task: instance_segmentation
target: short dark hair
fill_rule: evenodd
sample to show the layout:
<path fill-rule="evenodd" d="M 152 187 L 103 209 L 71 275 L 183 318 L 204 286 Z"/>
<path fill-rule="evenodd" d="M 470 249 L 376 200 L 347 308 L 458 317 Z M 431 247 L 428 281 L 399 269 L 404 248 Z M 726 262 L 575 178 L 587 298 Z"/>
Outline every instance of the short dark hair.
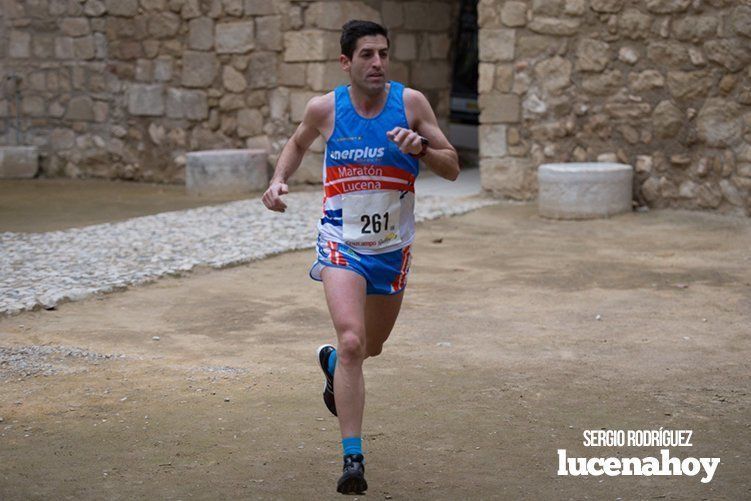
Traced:
<path fill-rule="evenodd" d="M 351 20 L 343 25 L 340 41 L 341 49 L 341 53 L 350 59 L 352 59 L 358 40 L 364 36 L 379 35 L 383 35 L 387 40 L 389 47 L 390 43 L 388 36 L 388 30 L 383 26 L 374 22 L 359 20 Z"/>

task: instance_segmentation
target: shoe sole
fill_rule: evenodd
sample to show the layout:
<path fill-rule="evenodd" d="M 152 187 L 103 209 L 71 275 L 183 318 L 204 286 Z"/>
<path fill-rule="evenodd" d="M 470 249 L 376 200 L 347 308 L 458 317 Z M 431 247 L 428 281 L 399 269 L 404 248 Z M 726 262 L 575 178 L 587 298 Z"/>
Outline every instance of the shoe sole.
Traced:
<path fill-rule="evenodd" d="M 326 393 L 328 384 L 328 378 L 329 376 L 324 368 L 321 364 L 321 359 L 320 355 L 322 350 L 327 347 L 334 345 L 329 344 L 325 344 L 318 347 L 317 352 L 317 356 L 316 354 L 318 364 L 324 374 L 324 378 L 323 391 L 324 395 Z M 337 413 L 328 408 L 327 405 L 327 410 L 337 417 Z M 333 388 L 333 380 L 332 382 L 332 390 Z"/>
<path fill-rule="evenodd" d="M 342 480 L 341 478 L 337 486 L 337 491 L 342 494 L 363 494 L 367 489 L 367 483 L 364 476 L 353 476 Z"/>

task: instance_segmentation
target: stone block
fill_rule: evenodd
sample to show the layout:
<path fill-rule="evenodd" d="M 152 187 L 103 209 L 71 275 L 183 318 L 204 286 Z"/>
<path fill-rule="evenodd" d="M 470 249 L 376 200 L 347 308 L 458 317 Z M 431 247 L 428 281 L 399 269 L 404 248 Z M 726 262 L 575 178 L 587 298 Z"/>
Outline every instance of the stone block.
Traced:
<path fill-rule="evenodd" d="M 87 35 L 91 32 L 89 21 L 87 18 L 77 17 L 68 17 L 70 18 L 65 18 L 60 21 L 60 31 L 65 35 L 75 37 Z"/>
<path fill-rule="evenodd" d="M 447 31 L 452 25 L 451 4 L 446 2 L 406 2 L 403 4 L 404 20 L 404 25 L 406 29 L 423 31 Z"/>
<path fill-rule="evenodd" d="M 394 39 L 392 51 L 393 51 L 393 57 L 398 60 L 405 61 L 410 61 L 416 59 L 417 55 L 417 50 L 416 35 L 407 33 L 405 34 L 397 34 Z"/>
<path fill-rule="evenodd" d="M 55 57 L 58 59 L 71 59 L 75 58 L 75 53 L 73 43 L 74 38 L 68 37 L 55 37 Z"/>
<path fill-rule="evenodd" d="M 306 83 L 306 71 L 307 63 L 280 63 L 278 71 L 278 84 L 284 86 L 303 87 Z"/>
<path fill-rule="evenodd" d="M 673 137 L 678 134 L 686 120 L 684 113 L 671 101 L 664 100 L 657 104 L 653 111 L 652 117 L 653 127 L 656 137 L 665 139 Z"/>
<path fill-rule="evenodd" d="M 546 53 L 553 53 L 560 45 L 560 41 L 556 36 L 534 35 L 524 35 L 517 37 L 515 53 L 515 57 L 520 59 L 527 58 L 535 58 Z"/>
<path fill-rule="evenodd" d="M 648 11 L 659 14 L 670 14 L 685 11 L 691 3 L 691 0 L 646 0 L 646 6 Z"/>
<path fill-rule="evenodd" d="M 188 48 L 198 50 L 208 50 L 212 49 L 214 41 L 214 21 L 207 17 L 199 17 L 189 21 Z"/>
<path fill-rule="evenodd" d="M 740 39 L 724 39 L 722 40 L 711 40 L 704 43 L 703 47 L 708 59 L 721 65 L 732 72 L 737 72 L 747 68 L 751 65 L 751 44 L 747 41 Z"/>
<path fill-rule="evenodd" d="M 166 111 L 168 118 L 185 118 L 191 120 L 205 120 L 208 116 L 208 100 L 205 92 L 200 90 L 188 90 L 176 88 L 169 88 L 167 91 L 167 98 Z"/>
<path fill-rule="evenodd" d="M 534 71 L 540 85 L 548 91 L 554 93 L 568 87 L 571 83 L 572 65 L 570 61 L 559 56 L 542 60 L 535 66 Z"/>
<path fill-rule="evenodd" d="M 618 25 L 620 32 L 626 37 L 632 39 L 646 38 L 649 33 L 651 22 L 651 18 L 650 16 L 639 11 L 638 9 L 632 8 L 625 10 L 618 20 Z"/>
<path fill-rule="evenodd" d="M 733 29 L 736 34 L 751 38 L 751 5 L 746 6 L 739 6 L 735 8 L 731 16 Z"/>
<path fill-rule="evenodd" d="M 307 104 L 310 99 L 320 94 L 319 93 L 307 91 L 292 91 L 290 94 L 290 117 L 293 122 L 298 123 L 302 121 Z"/>
<path fill-rule="evenodd" d="M 511 61 L 514 57 L 515 35 L 515 30 L 511 29 L 504 29 L 481 29 L 479 35 L 479 60 L 485 62 L 492 62 Z"/>
<path fill-rule="evenodd" d="M 90 121 L 94 120 L 94 102 L 89 96 L 78 96 L 72 98 L 69 102 L 65 116 L 65 120 Z"/>
<path fill-rule="evenodd" d="M 384 1 L 381 5 L 381 11 L 383 24 L 390 29 L 401 27 L 404 22 L 402 3 L 401 1 Z"/>
<path fill-rule="evenodd" d="M 451 71 L 450 65 L 444 61 L 423 61 L 412 64 L 412 78 L 411 82 L 417 89 L 424 90 L 431 90 L 446 89 L 450 85 Z"/>
<path fill-rule="evenodd" d="M 259 49 L 263 50 L 278 51 L 283 50 L 283 42 L 281 16 L 268 16 L 264 17 L 260 17 L 256 19 L 256 39 Z"/>
<path fill-rule="evenodd" d="M 430 55 L 432 59 L 448 59 L 451 43 L 451 38 L 446 34 L 431 35 L 428 37 L 430 49 Z"/>
<path fill-rule="evenodd" d="M 276 13 L 273 0 L 245 0 L 244 5 L 244 10 L 246 15 L 251 16 L 262 16 L 271 15 Z"/>
<path fill-rule="evenodd" d="M 521 108 L 519 95 L 513 94 L 482 94 L 479 98 L 479 104 L 481 111 L 479 119 L 480 123 L 484 124 L 491 123 L 517 123 L 520 119 L 520 110 Z"/>
<path fill-rule="evenodd" d="M 240 109 L 237 114 L 237 133 L 239 137 L 244 138 L 259 135 L 263 132 L 264 118 L 260 111 L 256 109 Z"/>
<path fill-rule="evenodd" d="M 289 115 L 290 93 L 289 89 L 282 87 L 278 87 L 270 92 L 268 103 L 271 120 L 280 120 L 285 122 L 289 122 Z"/>
<path fill-rule="evenodd" d="M 29 58 L 31 54 L 31 33 L 14 30 L 10 32 L 10 38 L 8 48 L 8 55 L 12 58 Z"/>
<path fill-rule="evenodd" d="M 662 88 L 665 84 L 665 80 L 661 73 L 656 70 L 646 70 L 642 72 L 630 73 L 628 77 L 629 85 L 631 89 L 637 92 L 641 92 L 658 88 Z"/>
<path fill-rule="evenodd" d="M 132 84 L 128 90 L 128 111 L 131 115 L 140 116 L 160 116 L 164 114 L 165 103 L 164 100 L 164 86 L 160 84 Z"/>
<path fill-rule="evenodd" d="M 615 13 L 619 12 L 622 8 L 625 0 L 591 0 L 591 7 L 593 11 L 603 13 Z"/>
<path fill-rule="evenodd" d="M 138 0 L 105 0 L 106 11 L 109 15 L 127 17 L 132 17 L 137 15 L 139 6 Z"/>
<path fill-rule="evenodd" d="M 527 5 L 525 2 L 513 1 L 504 2 L 500 15 L 502 23 L 509 27 L 521 27 L 527 24 L 527 20 L 526 16 L 527 12 Z"/>
<path fill-rule="evenodd" d="M 540 216 L 556 219 L 587 219 L 605 217 L 632 211 L 632 195 L 633 167 L 625 164 L 593 162 L 589 163 L 574 163 L 542 164 L 538 170 L 538 181 L 539 187 L 538 202 Z"/>
<path fill-rule="evenodd" d="M 307 152 L 304 157 L 298 170 L 293 174 L 289 180 L 289 184 L 320 184 L 322 181 L 323 154 L 311 152 Z"/>
<path fill-rule="evenodd" d="M 319 1 L 310 5 L 305 14 L 308 26 L 331 30 L 341 30 L 342 26 L 349 20 L 354 19 L 372 21 L 379 23 L 381 22 L 380 12 L 360 1 L 339 1 L 335 2 L 325 1 Z"/>
<path fill-rule="evenodd" d="M 284 32 L 284 62 L 321 61 L 337 59 L 340 53 L 339 37 L 338 33 L 319 30 L 303 30 L 299 31 Z"/>
<path fill-rule="evenodd" d="M 215 54 L 207 52 L 185 51 L 183 57 L 182 80 L 182 84 L 188 87 L 207 87 L 211 85 L 217 75 L 219 68 L 219 62 Z"/>
<path fill-rule="evenodd" d="M 250 57 L 247 72 L 247 77 L 250 89 L 267 88 L 277 86 L 277 65 L 278 61 L 277 54 L 273 52 L 254 52 Z"/>
<path fill-rule="evenodd" d="M 583 76 L 581 83 L 581 88 L 585 90 L 586 92 L 597 95 L 612 95 L 623 86 L 623 76 L 620 70 L 611 70 L 601 74 Z"/>
<path fill-rule="evenodd" d="M 537 187 L 537 181 L 535 171 L 535 165 L 530 159 L 514 157 L 503 157 L 501 158 L 481 158 L 480 163 L 480 172 L 482 188 L 497 195 L 518 200 L 529 200 L 534 198 Z"/>
<path fill-rule="evenodd" d="M 154 60 L 153 67 L 153 75 L 155 80 L 159 82 L 165 82 L 170 81 L 172 77 L 173 61 L 172 56 L 162 56 Z"/>
<path fill-rule="evenodd" d="M 87 0 L 84 6 L 84 13 L 88 16 L 93 17 L 97 17 L 101 16 L 105 14 L 107 10 L 105 5 L 102 0 Z"/>
<path fill-rule="evenodd" d="M 231 66 L 224 66 L 223 70 L 222 79 L 224 88 L 231 92 L 240 93 L 244 91 L 247 87 L 247 82 L 242 74 Z"/>
<path fill-rule="evenodd" d="M 580 19 L 549 17 L 535 17 L 527 26 L 531 31 L 542 34 L 546 34 L 560 36 L 568 36 L 575 35 L 579 30 L 581 23 Z"/>
<path fill-rule="evenodd" d="M 494 125 L 480 125 L 478 137 L 479 139 L 479 152 L 482 157 L 503 157 L 508 154 L 506 137 L 507 129 L 506 125 L 492 124 Z"/>
<path fill-rule="evenodd" d="M 736 103 L 730 100 L 726 100 L 719 98 L 711 98 L 706 100 L 696 119 L 696 126 L 699 139 L 705 141 L 709 146 L 718 147 L 722 147 L 733 146 L 741 140 L 743 128 L 743 124 L 740 115 L 740 106 Z"/>
<path fill-rule="evenodd" d="M 576 54 L 577 58 L 576 66 L 579 71 L 593 71 L 598 72 L 604 70 L 611 58 L 610 55 L 610 47 L 608 43 L 598 40 L 586 38 L 579 41 Z"/>
<path fill-rule="evenodd" d="M 38 96 L 27 96 L 22 99 L 21 104 L 21 111 L 23 115 L 35 117 L 42 117 L 45 113 L 46 107 L 45 102 L 43 98 Z"/>
<path fill-rule="evenodd" d="M 349 83 L 349 78 L 347 73 L 342 70 L 339 62 L 327 62 L 325 63 L 309 63 L 307 69 L 307 84 L 312 90 L 319 91 L 330 91 L 340 85 Z"/>
<path fill-rule="evenodd" d="M 706 15 L 704 16 L 687 16 L 674 22 L 672 26 L 673 32 L 678 40 L 698 42 L 713 38 L 717 35 L 718 23 L 718 17 Z"/>
<path fill-rule="evenodd" d="M 261 149 L 254 150 L 241 149 L 237 150 L 219 150 L 191 152 L 187 154 L 186 171 L 186 188 L 188 193 L 192 195 L 223 195 L 249 193 L 266 189 L 269 180 L 267 166 L 267 152 Z"/>
<path fill-rule="evenodd" d="M 253 22 L 231 22 L 227 23 L 220 23 L 216 25 L 215 44 L 216 52 L 220 54 L 235 53 L 246 53 L 250 51 L 255 47 L 254 28 Z"/>
<path fill-rule="evenodd" d="M 677 71 L 669 71 L 667 75 L 667 86 L 671 93 L 676 99 L 683 100 L 688 100 L 707 96 L 714 85 L 714 77 L 709 71 L 702 70 L 689 72 Z"/>
<path fill-rule="evenodd" d="M 96 52 L 94 40 L 93 36 L 83 36 L 85 37 L 73 38 L 73 45 L 74 57 L 79 60 L 89 60 L 94 59 Z"/>
<path fill-rule="evenodd" d="M 38 148 L 35 146 L 0 146 L 0 179 L 32 178 L 36 176 L 39 167 L 38 158 Z"/>

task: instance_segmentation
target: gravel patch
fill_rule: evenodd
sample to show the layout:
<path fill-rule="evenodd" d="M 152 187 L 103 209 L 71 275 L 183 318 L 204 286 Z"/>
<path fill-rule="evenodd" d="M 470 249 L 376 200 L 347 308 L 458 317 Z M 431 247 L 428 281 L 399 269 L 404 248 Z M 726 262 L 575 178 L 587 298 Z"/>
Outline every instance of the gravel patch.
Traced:
<path fill-rule="evenodd" d="M 256 199 L 134 218 L 126 221 L 44 233 L 0 233 L 0 314 L 12 314 L 41 307 L 51 309 L 61 302 L 79 300 L 97 293 L 104 293 L 151 281 L 163 276 L 179 274 L 200 266 L 219 268 L 245 263 L 283 252 L 314 247 L 316 237 L 316 223 L 320 215 L 321 194 L 317 192 L 301 192 L 286 196 L 288 210 L 282 214 L 269 211 Z M 416 204 L 416 220 L 421 221 L 459 214 L 499 202 L 493 199 L 473 198 L 457 198 L 427 195 L 418 197 Z"/>
<path fill-rule="evenodd" d="M 32 345 L 28 346 L 0 347 L 0 381 L 36 376 L 51 376 L 56 374 L 82 372 L 87 370 L 86 365 L 91 364 L 96 365 L 102 361 L 118 359 L 124 359 L 126 355 L 118 354 L 101 354 L 75 347 L 61 346 L 43 346 Z"/>

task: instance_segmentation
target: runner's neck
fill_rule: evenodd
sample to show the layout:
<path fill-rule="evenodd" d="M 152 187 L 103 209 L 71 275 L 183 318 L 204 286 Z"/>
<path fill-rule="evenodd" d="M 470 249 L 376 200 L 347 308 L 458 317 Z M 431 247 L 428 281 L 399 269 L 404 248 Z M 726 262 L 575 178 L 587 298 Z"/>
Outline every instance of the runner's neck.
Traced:
<path fill-rule="evenodd" d="M 359 91 L 351 84 L 348 89 L 350 100 L 357 113 L 364 118 L 372 118 L 378 116 L 383 110 L 386 104 L 388 97 L 391 83 L 386 83 L 381 92 L 375 95 L 369 95 Z"/>

